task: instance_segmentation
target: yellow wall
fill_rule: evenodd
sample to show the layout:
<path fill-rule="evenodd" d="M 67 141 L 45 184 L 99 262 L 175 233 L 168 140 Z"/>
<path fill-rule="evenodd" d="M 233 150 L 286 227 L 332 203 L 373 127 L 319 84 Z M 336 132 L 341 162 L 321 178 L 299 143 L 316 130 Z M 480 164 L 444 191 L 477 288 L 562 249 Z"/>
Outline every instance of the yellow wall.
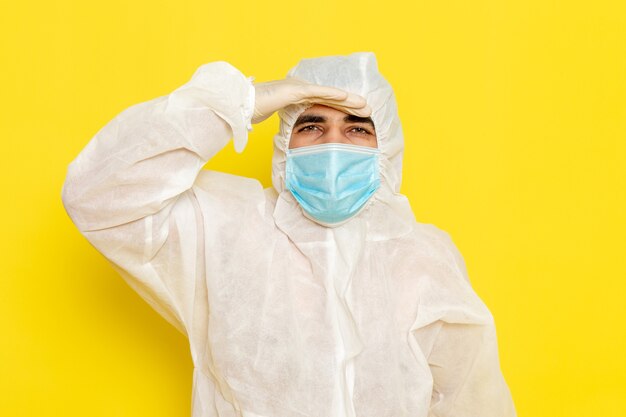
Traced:
<path fill-rule="evenodd" d="M 0 416 L 187 416 L 190 412 L 192 366 L 186 340 L 142 301 L 73 227 L 61 206 L 60 193 L 67 165 L 102 126 L 128 106 L 168 93 L 188 80 L 199 65 L 224 59 L 259 81 L 281 78 L 300 58 L 367 50 L 376 52 L 381 70 L 396 89 L 407 141 L 403 190 L 409 197 L 419 221 L 433 223 L 450 233 L 465 258 L 474 287 L 496 318 L 502 367 L 521 417 L 621 417 L 626 415 L 626 242 L 626 4 L 622 0 L 574 1 L 519 0 L 383 1 L 334 2 L 329 0 L 264 2 L 111 0 L 99 3 L 61 0 L 52 2 L 13 2 L 0 13 L 2 56 L 1 169 L 2 193 L 0 285 Z M 237 156 L 230 146 L 208 167 L 257 178 L 270 186 L 271 137 L 277 126 L 276 116 L 254 129 L 248 150 Z"/>

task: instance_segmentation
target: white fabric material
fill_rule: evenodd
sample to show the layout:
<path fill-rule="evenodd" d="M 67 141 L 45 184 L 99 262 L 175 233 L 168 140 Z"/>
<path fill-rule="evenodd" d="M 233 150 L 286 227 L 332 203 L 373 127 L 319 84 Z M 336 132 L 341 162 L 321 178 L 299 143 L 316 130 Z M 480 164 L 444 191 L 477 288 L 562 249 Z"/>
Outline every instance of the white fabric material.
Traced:
<path fill-rule="evenodd" d="M 373 53 L 359 53 L 346 56 L 302 60 L 288 75 L 325 85 L 335 86 L 365 96 L 373 111 L 381 157 L 382 185 L 363 211 L 340 227 L 326 228 L 306 218 L 284 184 L 285 151 L 294 121 L 307 105 L 293 105 L 281 111 L 280 131 L 274 138 L 273 187 L 264 190 L 259 181 L 201 169 L 233 136 L 237 151 L 244 150 L 254 103 L 252 80 L 224 61 L 202 65 L 188 83 L 166 96 L 129 107 L 101 129 L 70 165 L 62 194 L 66 210 L 83 235 L 107 258 L 134 289 L 165 318 L 188 337 L 194 365 L 192 408 L 194 417 L 428 417 L 515 417 L 513 402 L 500 370 L 494 322 L 489 311 L 470 286 L 464 261 L 448 234 L 433 225 L 416 222 L 406 198 L 399 194 L 403 138 L 392 88 L 379 74 Z"/>

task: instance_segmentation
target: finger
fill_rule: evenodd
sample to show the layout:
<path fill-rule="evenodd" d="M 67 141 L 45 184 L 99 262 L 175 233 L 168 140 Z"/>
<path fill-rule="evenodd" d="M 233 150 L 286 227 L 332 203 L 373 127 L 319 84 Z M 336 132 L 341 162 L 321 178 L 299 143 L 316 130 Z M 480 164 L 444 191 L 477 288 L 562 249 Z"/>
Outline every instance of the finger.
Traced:
<path fill-rule="evenodd" d="M 338 101 L 336 100 L 328 100 L 316 98 L 311 98 L 302 102 L 324 105 L 330 107 L 344 109 L 351 109 L 352 112 L 357 111 L 363 112 L 368 106 L 364 99 L 363 100 L 357 99 L 350 100 L 350 99 Z"/>
<path fill-rule="evenodd" d="M 351 95 L 344 100 L 331 100 L 313 99 L 321 104 L 326 103 L 329 105 L 336 105 L 345 107 L 349 108 L 360 109 L 366 107 L 367 103 L 365 99 L 357 95 Z"/>
<path fill-rule="evenodd" d="M 343 90 L 337 88 L 312 84 L 308 84 L 307 87 L 301 90 L 302 92 L 301 99 L 307 99 L 316 98 L 330 100 L 340 101 L 345 100 L 349 97 L 349 93 Z"/>
<path fill-rule="evenodd" d="M 351 92 L 346 100 L 346 106 L 356 108 L 363 108 L 367 106 L 367 102 L 365 98 L 359 95 L 352 93 Z"/>
<path fill-rule="evenodd" d="M 324 101 L 330 104 L 335 104 L 347 107 L 354 108 L 362 108 L 367 105 L 367 101 L 362 97 L 358 95 L 352 93 L 348 93 L 348 95 L 345 99 L 341 100 L 332 100 L 326 99 Z"/>
<path fill-rule="evenodd" d="M 341 107 L 357 109 L 362 109 L 367 106 L 366 100 L 362 97 L 356 94 L 348 93 L 348 97 L 342 100 L 328 99 L 323 97 L 311 96 L 298 100 L 297 103 L 310 103 L 326 105 L 332 107 Z"/>
<path fill-rule="evenodd" d="M 372 112 L 371 108 L 368 104 L 364 107 L 358 108 L 347 107 L 338 105 L 327 104 L 328 107 L 331 107 L 343 112 L 346 113 L 361 117 L 370 117 Z"/>

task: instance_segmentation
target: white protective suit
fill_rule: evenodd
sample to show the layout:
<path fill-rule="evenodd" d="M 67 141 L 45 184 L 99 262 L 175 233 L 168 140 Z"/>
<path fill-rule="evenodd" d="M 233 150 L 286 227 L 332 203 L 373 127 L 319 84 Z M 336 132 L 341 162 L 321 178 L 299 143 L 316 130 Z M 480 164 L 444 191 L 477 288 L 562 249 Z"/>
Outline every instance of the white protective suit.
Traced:
<path fill-rule="evenodd" d="M 308 219 L 285 186 L 285 152 L 294 122 L 307 105 L 292 105 L 280 111 L 280 132 L 274 137 L 273 188 L 264 189 L 257 180 L 201 169 L 232 137 L 237 151 L 244 150 L 255 102 L 252 81 L 228 63 L 218 61 L 201 66 L 189 82 L 168 95 L 129 107 L 104 126 L 70 165 L 62 195 L 67 212 L 81 232 L 151 306 L 188 337 L 194 365 L 192 409 L 194 417 L 434 417 L 515 417 L 514 405 L 500 369 L 493 316 L 470 286 L 463 258 L 446 232 L 415 220 L 406 198 L 400 194 L 403 136 L 392 89 L 379 73 L 373 53 L 356 54 L 303 60 L 288 74 L 317 84 L 337 87 L 364 96 L 371 107 L 381 153 L 381 186 L 362 212 L 340 227 L 326 228 Z"/>

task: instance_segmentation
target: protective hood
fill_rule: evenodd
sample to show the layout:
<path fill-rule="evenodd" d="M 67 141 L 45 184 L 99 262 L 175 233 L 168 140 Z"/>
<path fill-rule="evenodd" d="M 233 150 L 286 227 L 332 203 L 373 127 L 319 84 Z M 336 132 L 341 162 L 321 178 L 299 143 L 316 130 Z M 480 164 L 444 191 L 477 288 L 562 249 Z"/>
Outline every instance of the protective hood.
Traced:
<path fill-rule="evenodd" d="M 387 237 L 391 237 L 408 232 L 415 219 L 405 197 L 399 194 L 402 175 L 402 160 L 404 144 L 402 128 L 392 87 L 379 72 L 375 55 L 371 52 L 359 52 L 344 56 L 329 56 L 302 60 L 288 72 L 287 76 L 301 79 L 315 84 L 335 87 L 360 95 L 365 98 L 372 111 L 371 117 L 376 127 L 378 147 L 381 151 L 380 164 L 381 186 L 363 210 L 356 217 L 367 217 L 380 223 L 374 229 Z M 285 171 L 286 153 L 293 126 L 301 113 L 311 106 L 311 104 L 294 104 L 279 111 L 280 124 L 279 131 L 274 138 L 274 150 L 272 162 L 272 185 L 279 195 L 279 202 L 274 214 L 278 225 L 286 232 L 284 225 L 287 217 L 295 221 L 293 210 L 304 216 L 291 195 L 285 188 Z M 394 210 L 399 216 L 393 218 L 392 224 L 380 224 L 388 223 L 384 216 L 372 219 L 373 212 Z"/>

